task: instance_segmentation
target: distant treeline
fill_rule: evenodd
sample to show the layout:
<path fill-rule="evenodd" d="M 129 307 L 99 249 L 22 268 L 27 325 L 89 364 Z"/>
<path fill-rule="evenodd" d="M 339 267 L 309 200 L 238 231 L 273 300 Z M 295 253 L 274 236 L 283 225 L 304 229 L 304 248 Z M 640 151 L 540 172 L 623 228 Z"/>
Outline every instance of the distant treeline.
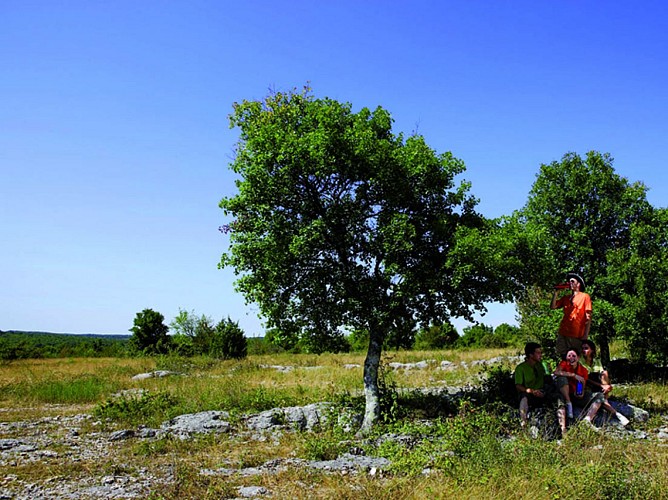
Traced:
<path fill-rule="evenodd" d="M 128 341 L 131 335 L 75 334 L 61 334 L 44 332 L 0 331 L 0 359 L 5 360 L 36 358 L 81 357 L 122 357 L 126 355 Z"/>
<path fill-rule="evenodd" d="M 317 345 L 271 328 L 264 337 L 246 338 L 237 324 L 229 320 L 220 322 L 218 326 L 195 331 L 195 335 L 186 335 L 178 332 L 168 336 L 163 351 L 157 351 L 152 354 L 171 355 L 187 357 L 199 355 L 226 358 L 223 347 L 230 343 L 222 335 L 231 324 L 244 341 L 243 355 L 260 355 L 284 352 L 303 353 L 344 352 L 362 352 L 367 349 L 369 341 L 368 332 L 356 331 L 349 335 L 330 339 L 327 343 L 321 338 Z M 14 331 L 0 331 L 0 360 L 41 358 L 84 357 L 116 357 L 137 356 L 139 351 L 132 346 L 134 335 L 78 334 Z M 465 327 L 461 336 L 451 323 L 447 322 L 421 330 L 414 335 L 389 335 L 385 345 L 385 349 L 407 349 L 424 350 L 447 349 L 498 348 L 523 345 L 526 337 L 517 326 L 502 324 L 495 328 L 481 324 Z M 162 324 L 162 315 L 159 320 L 165 332 L 169 329 L 178 331 L 177 325 L 173 324 L 171 329 Z M 149 336 L 148 341 L 153 343 L 153 337 Z"/>

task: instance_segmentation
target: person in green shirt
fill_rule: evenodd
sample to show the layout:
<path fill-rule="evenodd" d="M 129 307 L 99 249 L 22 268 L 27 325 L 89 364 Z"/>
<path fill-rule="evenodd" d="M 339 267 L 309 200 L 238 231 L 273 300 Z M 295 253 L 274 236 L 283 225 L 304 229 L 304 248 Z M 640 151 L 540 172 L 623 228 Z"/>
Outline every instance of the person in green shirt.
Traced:
<path fill-rule="evenodd" d="M 516 367 L 514 376 L 516 389 L 519 397 L 519 408 L 522 427 L 526 427 L 527 423 L 529 409 L 532 408 L 542 407 L 548 399 L 549 392 L 549 384 L 552 380 L 550 375 L 551 371 L 542 360 L 542 349 L 539 343 L 533 342 L 528 342 L 525 346 L 524 350 L 526 359 Z"/>

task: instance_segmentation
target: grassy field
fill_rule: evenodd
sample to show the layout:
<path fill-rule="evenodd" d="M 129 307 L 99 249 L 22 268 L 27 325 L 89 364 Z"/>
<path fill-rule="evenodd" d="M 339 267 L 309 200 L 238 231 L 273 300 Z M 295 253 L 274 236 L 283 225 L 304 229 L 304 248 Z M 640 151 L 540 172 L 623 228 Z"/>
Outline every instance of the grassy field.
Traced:
<path fill-rule="evenodd" d="M 284 432 L 277 439 L 251 440 L 238 434 L 202 436 L 194 439 L 130 439 L 115 443 L 101 455 L 69 461 L 64 447 L 59 460 L 4 460 L 1 481 L 44 481 L 56 477 L 106 476 L 110 474 L 149 475 L 170 479 L 154 483 L 150 498 L 234 498 L 240 485 L 265 486 L 275 498 L 524 498 L 551 499 L 584 497 L 594 499 L 627 498 L 668 498 L 668 441 L 655 438 L 657 429 L 668 426 L 668 390 L 665 383 L 656 381 L 615 387 L 614 396 L 651 411 L 649 422 L 634 424 L 634 429 L 646 432 L 648 438 L 620 437 L 575 426 L 563 440 L 532 439 L 520 430 L 515 414 L 502 404 L 463 400 L 457 407 L 427 408 L 409 388 L 480 385 L 490 370 L 475 361 L 520 354 L 516 349 L 467 351 L 391 352 L 384 356 L 383 385 L 388 389 L 384 401 L 388 417 L 366 441 L 355 437 L 354 433 L 334 423 L 312 432 Z M 207 410 L 227 410 L 233 417 L 277 407 L 328 401 L 362 410 L 362 354 L 316 355 L 283 354 L 251 357 L 242 361 L 162 358 L 130 359 L 64 359 L 16 361 L 0 364 L 0 440 L 20 437 L 25 422 L 53 421 L 54 436 L 60 432 L 57 419 L 90 413 L 78 432 L 84 437 L 141 426 L 156 427 L 173 416 Z M 223 477 L 202 475 L 203 469 L 256 467 L 276 458 L 331 459 L 353 446 L 361 447 L 368 456 L 384 456 L 392 461 L 391 469 L 375 475 L 329 473 L 296 467 L 273 474 Z M 134 375 L 159 369 L 180 372 L 182 376 L 133 380 Z M 428 370 L 389 370 L 390 362 L 408 363 L 429 360 Z M 415 437 L 410 443 L 374 439 L 390 434 Z M 442 361 L 452 362 L 450 369 L 438 369 Z"/>

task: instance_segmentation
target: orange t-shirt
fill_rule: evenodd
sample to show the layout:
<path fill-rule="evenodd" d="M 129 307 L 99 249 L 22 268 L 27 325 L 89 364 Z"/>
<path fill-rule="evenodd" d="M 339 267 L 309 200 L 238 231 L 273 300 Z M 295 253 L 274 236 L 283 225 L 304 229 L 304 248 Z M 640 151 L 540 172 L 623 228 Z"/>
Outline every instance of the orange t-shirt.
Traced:
<path fill-rule="evenodd" d="M 590 296 L 582 291 L 574 295 L 566 295 L 560 298 L 557 302 L 557 307 L 564 309 L 564 314 L 559 329 L 559 334 L 567 337 L 580 338 L 584 337 L 586 321 L 586 313 L 592 311 L 592 306 Z"/>

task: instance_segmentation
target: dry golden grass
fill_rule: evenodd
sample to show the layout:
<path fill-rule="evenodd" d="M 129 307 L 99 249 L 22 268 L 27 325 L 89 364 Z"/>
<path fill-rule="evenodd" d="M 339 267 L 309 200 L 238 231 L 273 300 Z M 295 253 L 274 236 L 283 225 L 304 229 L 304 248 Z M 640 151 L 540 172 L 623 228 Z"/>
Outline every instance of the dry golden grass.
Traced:
<path fill-rule="evenodd" d="M 619 498 L 668 498 L 668 447 L 656 440 L 622 439 L 575 430 L 561 443 L 525 439 L 519 432 L 498 449 L 486 469 L 476 468 L 482 457 L 472 454 L 470 459 L 424 476 L 402 473 L 354 474 L 330 473 L 297 467 L 273 474 L 267 473 L 252 477 L 201 474 L 206 469 L 257 467 L 275 458 L 305 458 L 309 443 L 321 441 L 337 446 L 338 434 L 325 430 L 315 433 L 284 433 L 278 438 L 259 441 L 240 434 L 206 435 L 189 440 L 169 439 L 105 442 L 99 455 L 86 455 L 86 443 L 119 428 L 119 423 L 89 419 L 78 425 L 82 446 L 70 450 L 64 426 L 57 420 L 49 423 L 50 448 L 56 455 L 33 461 L 20 455 L 2 463 L 3 475 L 41 484 L 56 477 L 71 481 L 86 477 L 151 475 L 166 481 L 153 487 L 153 498 L 227 498 L 237 496 L 237 486 L 266 486 L 273 498 L 308 499 L 316 498 L 359 499 L 488 498 L 497 499 L 520 498 L 550 499 L 572 497 L 599 499 L 615 498 L 615 491 L 624 492 Z M 45 418 L 89 413 L 100 402 L 123 390 L 144 389 L 151 393 L 168 392 L 178 398 L 181 410 L 230 409 L 224 405 L 272 404 L 283 399 L 289 404 L 329 400 L 338 394 L 361 392 L 364 354 L 320 355 L 281 354 L 251 357 L 241 361 L 130 359 L 69 359 L 20 361 L 0 364 L 0 438 L 31 438 L 46 427 L 24 428 L 11 423 L 36 423 Z M 406 388 L 477 383 L 483 367 L 470 365 L 472 361 L 519 354 L 515 348 L 466 351 L 387 352 L 382 363 L 410 363 L 433 359 L 428 370 L 385 370 L 386 377 L 396 386 Z M 90 377 L 101 379 L 99 400 L 78 404 L 47 404 L 40 400 L 42 388 L 56 382 L 84 380 Z M 614 392 L 644 403 L 651 400 L 665 407 L 668 396 L 666 385 L 655 382 L 616 387 Z M 131 376 L 171 365 L 178 371 L 180 362 L 186 375 L 133 381 Z M 653 426 L 667 425 L 661 416 L 655 416 L 645 428 L 651 434 Z M 451 370 L 437 370 L 443 360 L 454 363 Z M 295 367 L 283 373 L 271 366 Z"/>

